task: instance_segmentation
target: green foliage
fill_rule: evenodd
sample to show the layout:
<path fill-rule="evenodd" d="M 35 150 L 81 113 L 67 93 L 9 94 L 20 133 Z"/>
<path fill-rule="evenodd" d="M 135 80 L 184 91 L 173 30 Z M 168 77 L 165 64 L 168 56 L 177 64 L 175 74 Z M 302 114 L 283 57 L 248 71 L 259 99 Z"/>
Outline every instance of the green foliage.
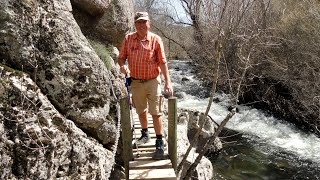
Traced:
<path fill-rule="evenodd" d="M 13 69 L 1 63 L 0 62 L 0 66 L 4 68 L 5 72 L 6 71 L 14 73 L 12 74 L 18 76 L 22 76 L 23 74 L 23 72 L 18 70 Z"/>
<path fill-rule="evenodd" d="M 93 40 L 89 40 L 89 41 L 91 45 L 92 46 L 99 57 L 104 63 L 108 70 L 110 70 L 111 69 L 113 64 L 113 60 L 111 56 L 110 55 L 111 48 L 108 48 L 103 44 L 99 42 Z"/>

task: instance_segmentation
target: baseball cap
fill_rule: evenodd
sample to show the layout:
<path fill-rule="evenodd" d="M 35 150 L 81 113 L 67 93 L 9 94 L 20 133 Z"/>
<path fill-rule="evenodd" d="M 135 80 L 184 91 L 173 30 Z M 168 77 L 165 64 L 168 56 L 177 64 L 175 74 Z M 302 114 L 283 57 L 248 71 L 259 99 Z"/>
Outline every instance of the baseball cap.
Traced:
<path fill-rule="evenodd" d="M 149 20 L 149 17 L 147 12 L 136 12 L 135 17 L 134 15 L 134 20 L 135 22 L 139 20 Z"/>

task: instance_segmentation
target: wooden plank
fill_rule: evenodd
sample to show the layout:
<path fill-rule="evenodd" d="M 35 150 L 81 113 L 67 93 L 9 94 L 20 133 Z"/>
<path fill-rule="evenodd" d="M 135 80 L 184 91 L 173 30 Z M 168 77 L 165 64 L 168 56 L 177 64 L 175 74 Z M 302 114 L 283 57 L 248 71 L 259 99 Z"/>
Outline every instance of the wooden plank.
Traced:
<path fill-rule="evenodd" d="M 141 127 L 140 123 L 134 123 L 134 127 Z M 148 123 L 148 128 L 151 127 L 153 127 L 153 123 Z"/>
<path fill-rule="evenodd" d="M 131 159 L 135 161 L 138 160 L 153 160 L 152 158 L 155 151 L 139 151 L 141 150 L 133 152 L 133 159 Z M 167 155 L 168 154 L 163 155 L 165 156 L 165 159 L 169 159 Z"/>
<path fill-rule="evenodd" d="M 133 126 L 137 129 L 142 129 L 141 125 L 140 124 L 136 124 Z M 148 124 L 148 128 L 153 128 L 154 127 L 153 124 Z"/>
<path fill-rule="evenodd" d="M 174 168 L 169 168 L 165 169 L 146 169 L 130 170 L 129 174 L 129 178 L 130 180 L 132 179 L 149 180 L 177 180 L 177 178 L 173 169 Z"/>
<path fill-rule="evenodd" d="M 172 168 L 172 164 L 170 159 L 165 159 L 167 160 L 158 160 L 142 161 L 130 161 L 129 164 L 129 169 L 157 169 Z"/>
<path fill-rule="evenodd" d="M 144 152 L 155 152 L 155 147 L 140 147 L 137 149 L 132 149 L 133 153 L 137 152 L 141 152 L 139 153 Z M 166 153 L 168 150 L 165 148 L 164 152 Z"/>
<path fill-rule="evenodd" d="M 144 152 L 140 153 L 134 153 L 133 158 L 134 161 L 152 161 L 153 152 Z M 169 159 L 169 155 L 166 153 L 165 152 L 164 157 L 165 159 Z"/>
<path fill-rule="evenodd" d="M 142 151 L 149 152 L 154 152 L 155 151 L 155 147 L 146 147 L 144 148 L 138 148 L 139 151 L 144 152 Z M 133 152 L 137 152 L 137 149 L 133 149 Z"/>
<path fill-rule="evenodd" d="M 136 123 L 140 123 L 140 120 L 138 118 L 134 118 L 134 122 Z M 148 123 L 153 123 L 153 122 L 152 118 L 149 118 L 148 121 Z"/>
<path fill-rule="evenodd" d="M 141 148 L 150 147 L 155 147 L 155 145 L 156 137 L 151 137 L 151 140 L 148 142 L 144 144 L 138 146 L 139 149 L 141 146 Z M 167 143 L 168 142 L 164 141 L 165 144 L 164 145 L 165 150 L 169 148 L 167 148 Z M 133 139 L 132 144 L 132 145 L 135 150 L 136 147 L 134 145 L 135 139 Z"/>
<path fill-rule="evenodd" d="M 156 138 L 150 138 L 152 139 L 148 142 L 144 144 L 138 146 L 138 148 L 153 147 L 155 148 L 155 142 Z M 134 144 L 134 140 L 132 144 L 133 146 Z M 135 149 L 136 149 L 134 146 L 132 147 Z"/>
<path fill-rule="evenodd" d="M 133 154 L 134 160 L 139 159 L 148 159 L 152 158 L 154 152 L 134 152 Z"/>
<path fill-rule="evenodd" d="M 141 133 L 141 129 L 134 129 L 133 136 L 135 132 L 137 134 L 135 135 L 140 135 Z M 155 134 L 155 132 L 154 128 L 148 128 L 149 134 Z"/>
<path fill-rule="evenodd" d="M 138 151 L 137 149 L 133 149 L 134 153 L 133 154 L 133 160 L 137 161 L 144 160 L 153 160 L 152 157 L 155 151 L 155 147 L 151 148 L 146 148 L 149 150 L 147 151 L 142 151 L 146 149 L 144 148 L 143 148 L 139 147 Z M 166 147 L 164 153 L 165 159 L 169 159 L 168 150 Z"/>
<path fill-rule="evenodd" d="M 139 118 L 137 117 L 132 119 L 136 122 L 140 122 Z M 147 118 L 148 123 L 149 122 L 153 122 L 153 120 L 150 116 L 150 118 Z"/>
<path fill-rule="evenodd" d="M 133 124 L 138 125 L 140 125 L 140 121 L 138 120 L 137 120 L 133 122 Z M 153 124 L 153 122 L 152 121 L 148 121 L 147 125 L 148 124 Z"/>
<path fill-rule="evenodd" d="M 136 137 L 133 135 L 132 139 L 134 142 L 135 139 L 139 139 L 141 135 L 139 134 L 137 134 Z M 149 134 L 150 138 L 153 139 L 151 138 L 156 138 L 156 134 Z"/>
<path fill-rule="evenodd" d="M 139 119 L 139 117 L 137 113 L 132 113 L 134 119 Z M 149 114 L 147 114 L 147 119 L 151 119 L 152 121 L 152 116 Z"/>
<path fill-rule="evenodd" d="M 137 118 L 133 118 L 134 122 L 140 123 L 140 121 L 138 117 Z M 151 123 L 153 122 L 152 118 L 148 118 L 148 122 Z"/>

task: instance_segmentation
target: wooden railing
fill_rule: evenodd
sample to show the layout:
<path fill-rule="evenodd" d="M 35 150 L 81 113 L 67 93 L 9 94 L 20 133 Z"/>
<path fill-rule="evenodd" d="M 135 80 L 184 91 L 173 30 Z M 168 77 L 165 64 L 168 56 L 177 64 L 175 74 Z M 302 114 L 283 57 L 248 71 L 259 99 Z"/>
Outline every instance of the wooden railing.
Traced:
<path fill-rule="evenodd" d="M 174 170 L 176 170 L 177 166 L 177 98 L 175 97 L 170 97 L 168 100 L 168 150 L 169 156 L 171 160 Z"/>
<path fill-rule="evenodd" d="M 127 97 L 120 99 L 121 115 L 122 140 L 123 144 L 123 153 L 122 151 L 123 156 L 126 179 L 129 179 L 129 161 L 133 160 L 132 141 L 132 127 L 130 115 L 130 106 L 128 97 Z M 176 170 L 177 164 L 177 98 L 175 97 L 170 97 L 168 100 L 168 150 L 169 156 L 173 166 L 174 170 Z"/>
<path fill-rule="evenodd" d="M 130 105 L 128 97 L 126 97 L 121 99 L 120 99 L 121 119 L 121 131 L 123 147 L 123 153 L 122 151 L 123 156 L 124 164 L 126 179 L 128 180 L 129 178 L 129 161 L 133 159 L 132 144 L 132 129 L 130 114 Z"/>

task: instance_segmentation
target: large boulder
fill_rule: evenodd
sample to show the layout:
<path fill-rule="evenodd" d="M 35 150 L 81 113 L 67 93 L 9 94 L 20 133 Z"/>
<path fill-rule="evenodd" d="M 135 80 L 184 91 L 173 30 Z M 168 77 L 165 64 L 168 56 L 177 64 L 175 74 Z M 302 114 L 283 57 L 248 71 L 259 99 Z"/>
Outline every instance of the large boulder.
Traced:
<path fill-rule="evenodd" d="M 195 160 L 198 155 L 198 151 L 203 148 L 204 143 L 211 137 L 215 131 L 216 124 L 209 119 L 201 117 L 204 114 L 202 113 L 184 109 L 178 109 L 177 134 L 177 150 L 178 164 L 181 162 L 194 136 L 196 131 L 200 130 L 200 136 L 198 137 L 196 145 L 192 148 L 178 176 L 180 177 L 184 177 L 188 169 Z M 191 176 L 195 179 L 204 180 L 213 179 L 213 166 L 209 159 L 203 156 L 200 162 L 195 170 Z M 207 153 L 211 153 L 215 152 L 215 153 L 222 149 L 222 144 L 219 138 L 216 139 L 209 149 Z M 168 122 L 165 117 L 164 130 L 167 135 Z M 199 125 L 205 120 L 206 119 L 205 125 L 201 130 Z"/>
<path fill-rule="evenodd" d="M 211 119 L 208 117 L 204 117 L 204 113 L 201 113 L 197 111 L 188 111 L 188 110 L 180 114 L 182 116 L 179 118 L 188 117 L 189 121 L 188 122 L 188 136 L 191 140 L 198 130 L 200 133 L 199 132 L 198 142 L 196 146 L 197 151 L 201 150 L 207 141 L 209 141 L 212 137 L 215 131 L 218 127 L 216 123 Z M 208 152 L 207 150 L 206 154 L 216 153 L 222 149 L 222 144 L 219 138 L 214 139 L 214 143 L 209 145 Z M 202 129 L 200 129 L 202 124 Z"/>
<path fill-rule="evenodd" d="M 56 109 L 28 75 L 12 69 L 9 72 L 7 67 L 0 66 L 0 152 L 0 179 L 108 179 L 111 172 L 114 160 L 114 152 L 106 149 L 96 140 L 88 136 L 71 121 L 58 112 Z"/>
<path fill-rule="evenodd" d="M 28 0 L 17 1 L 13 0 L 4 0 L 0 5 L 0 63 L 1 69 L 0 78 L 0 155 L 1 179 L 84 179 L 108 179 L 111 173 L 115 157 L 115 153 L 119 132 L 117 128 L 119 107 L 117 98 L 124 96 L 126 91 L 118 70 L 115 66 L 109 71 L 92 48 L 73 16 L 73 7 L 70 1 L 46 0 L 42 1 Z"/>
<path fill-rule="evenodd" d="M 43 1 L 24 0 L 20 1 L 10 0 L 6 0 L 0 6 L 0 22 L 2 25 L 0 28 L 0 62 L 14 69 L 21 70 L 28 73 L 35 83 L 39 86 L 41 90 L 49 99 L 56 109 L 65 116 L 73 121 L 87 133 L 96 138 L 105 145 L 112 145 L 115 141 L 115 125 L 118 119 L 115 119 L 117 110 L 116 100 L 110 91 L 119 92 L 116 87 L 111 84 L 116 79 L 108 70 L 92 48 L 80 29 L 72 14 L 72 7 L 70 1 L 47 0 Z"/>
<path fill-rule="evenodd" d="M 93 16 L 96 16 L 105 13 L 110 5 L 111 1 L 112 0 L 72 0 L 71 3 L 76 6 L 83 10 L 89 14 Z"/>
<path fill-rule="evenodd" d="M 109 43 L 119 48 L 124 35 L 133 29 L 133 15 L 134 17 L 133 8 L 133 4 L 132 0 L 93 0 L 95 1 L 87 0 L 72 0 L 73 8 L 73 12 L 74 16 L 82 31 L 86 37 L 100 41 L 104 43 Z"/>

